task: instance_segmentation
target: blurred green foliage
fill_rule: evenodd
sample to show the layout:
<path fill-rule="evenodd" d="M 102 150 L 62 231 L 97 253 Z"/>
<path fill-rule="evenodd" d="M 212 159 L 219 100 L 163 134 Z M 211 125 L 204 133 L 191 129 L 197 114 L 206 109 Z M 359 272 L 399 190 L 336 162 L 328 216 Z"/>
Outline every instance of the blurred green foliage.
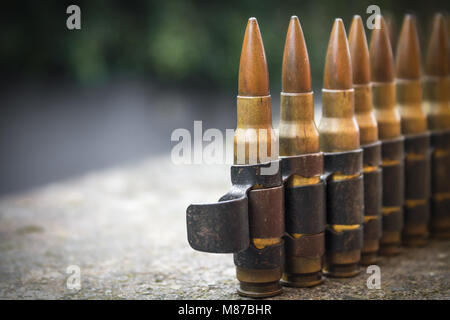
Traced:
<path fill-rule="evenodd" d="M 242 1 L 121 1 L 104 0 L 86 1 L 54 1 L 19 1 L 4 3 L 0 15 L 2 26 L 0 33 L 1 48 L 0 55 L 1 70 L 4 77 L 17 79 L 54 77 L 74 80 L 86 84 L 105 81 L 115 76 L 130 76 L 147 77 L 162 83 L 186 86 L 218 87 L 228 89 L 237 87 L 237 75 L 241 45 L 248 17 L 254 16 L 258 19 L 264 41 L 273 91 L 280 88 L 281 61 L 286 31 L 291 14 L 300 17 L 309 52 L 314 86 L 319 87 L 322 81 L 323 64 L 329 35 L 334 18 L 342 17 L 348 29 L 353 14 L 360 14 L 364 20 L 369 16 L 365 11 L 370 4 L 377 4 L 383 13 L 391 13 L 399 30 L 403 13 L 412 11 L 417 14 L 423 28 L 434 12 L 448 9 L 449 1 L 356 0 L 342 1 L 264 1 L 260 0 Z M 82 30 L 71 31 L 66 28 L 66 7 L 75 3 L 81 7 Z"/>

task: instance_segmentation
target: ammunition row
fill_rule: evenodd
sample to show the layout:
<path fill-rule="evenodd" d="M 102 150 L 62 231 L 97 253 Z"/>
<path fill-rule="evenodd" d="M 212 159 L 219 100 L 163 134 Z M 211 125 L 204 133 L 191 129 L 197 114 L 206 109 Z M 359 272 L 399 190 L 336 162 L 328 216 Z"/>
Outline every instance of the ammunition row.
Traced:
<path fill-rule="evenodd" d="M 188 243 L 196 250 L 219 253 L 233 253 L 240 295 L 256 298 L 274 296 L 282 292 L 281 284 L 294 287 L 309 287 L 323 283 L 323 274 L 330 277 L 351 277 L 360 273 L 360 265 L 376 264 L 379 255 L 399 254 L 401 245 L 414 246 L 426 245 L 430 231 L 437 238 L 450 238 L 450 129 L 448 37 L 443 15 L 436 14 L 428 51 L 424 79 L 421 74 L 419 46 L 415 18 L 409 14 L 405 16 L 398 46 L 395 66 L 387 25 L 381 15 L 375 18 L 380 27 L 373 30 L 369 49 L 361 17 L 354 16 L 348 40 L 342 19 L 336 19 L 332 29 L 325 61 L 324 82 L 322 93 L 322 117 L 318 129 L 314 121 L 314 103 L 308 54 L 301 26 L 297 16 L 291 18 L 286 38 L 282 69 L 281 113 L 278 137 L 272 127 L 271 101 L 267 64 L 260 30 L 255 17 L 249 20 L 244 38 L 240 64 L 237 104 L 237 128 L 234 139 L 234 164 L 231 168 L 232 189 L 216 203 L 190 205 L 187 210 Z M 425 91 L 422 98 L 422 79 Z"/>

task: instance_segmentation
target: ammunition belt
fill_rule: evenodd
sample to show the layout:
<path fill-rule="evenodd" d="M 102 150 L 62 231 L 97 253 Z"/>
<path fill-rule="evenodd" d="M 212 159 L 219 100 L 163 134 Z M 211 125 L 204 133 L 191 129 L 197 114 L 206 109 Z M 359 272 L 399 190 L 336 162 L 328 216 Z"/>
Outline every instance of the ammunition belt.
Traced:
<path fill-rule="evenodd" d="M 450 130 L 437 132 L 437 131 L 431 133 L 432 159 L 432 165 L 431 184 L 432 188 L 431 215 L 431 225 L 432 231 L 443 230 L 447 229 L 447 233 L 450 229 L 450 159 Z"/>
<path fill-rule="evenodd" d="M 430 213 L 429 210 L 429 201 L 431 189 L 430 187 L 431 169 L 430 133 L 425 133 L 405 136 L 405 150 L 406 154 L 405 163 L 405 199 L 404 226 L 425 225 L 428 223 Z M 410 205 L 409 201 L 414 201 Z"/>
<path fill-rule="evenodd" d="M 286 231 L 285 243 L 286 245 L 286 255 L 296 257 L 302 257 L 313 258 L 320 257 L 324 254 L 325 246 L 324 232 L 326 227 L 325 188 L 325 182 L 322 178 L 318 183 L 314 184 L 290 187 L 285 187 L 285 209 Z M 283 180 L 285 183 L 294 175 L 298 175 L 305 178 L 310 178 L 323 175 L 323 152 L 282 158 L 282 166 Z M 301 235 L 299 238 L 293 237 L 293 233 Z"/>
<path fill-rule="evenodd" d="M 399 136 L 401 137 L 382 141 L 381 149 L 383 162 L 382 163 L 382 204 L 388 211 L 383 214 L 382 221 L 382 227 L 383 231 L 396 232 L 400 233 L 403 227 L 404 184 L 404 136 Z"/>
<path fill-rule="evenodd" d="M 284 261 L 284 243 L 281 238 L 284 234 L 284 201 L 281 171 L 281 161 L 277 160 L 270 163 L 251 165 L 235 165 L 231 167 L 231 174 L 232 186 L 228 193 L 221 198 L 218 203 L 206 204 L 193 204 L 187 208 L 187 220 L 188 240 L 192 248 L 201 251 L 217 253 L 234 253 L 234 259 L 236 266 L 251 269 L 269 269 L 278 268 L 282 269 Z M 281 242 L 259 249 L 249 242 L 255 238 L 263 239 L 272 238 L 277 238 Z M 262 174 L 263 167 L 267 170 L 270 165 L 276 166 L 276 172 L 272 174 Z"/>
<path fill-rule="evenodd" d="M 357 250 L 362 248 L 363 234 L 362 226 L 352 229 L 338 232 L 333 229 L 331 225 L 362 225 L 364 217 L 364 201 L 363 178 L 361 173 L 363 168 L 363 153 L 362 149 L 352 151 L 329 153 L 324 153 L 325 166 L 325 176 L 327 183 L 327 220 L 328 226 L 326 229 L 326 250 L 330 252 L 337 252 Z M 342 180 L 332 180 L 332 174 L 337 173 L 344 175 L 357 175 L 356 177 Z"/>

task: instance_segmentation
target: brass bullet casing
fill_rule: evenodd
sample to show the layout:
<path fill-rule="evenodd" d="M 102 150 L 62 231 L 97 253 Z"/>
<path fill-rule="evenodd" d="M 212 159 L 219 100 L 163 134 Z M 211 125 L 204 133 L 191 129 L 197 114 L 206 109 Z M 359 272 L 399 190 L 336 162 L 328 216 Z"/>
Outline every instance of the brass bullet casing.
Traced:
<path fill-rule="evenodd" d="M 237 127 L 234 138 L 234 165 L 249 165 L 265 163 L 278 159 L 277 146 L 278 142 L 272 126 L 271 101 L 267 65 L 263 43 L 258 24 L 256 18 L 250 18 L 247 25 L 241 54 L 237 103 Z M 262 188 L 255 186 L 248 193 L 249 209 L 250 247 L 246 250 L 235 254 L 234 260 L 237 268 L 237 277 L 240 282 L 238 293 L 243 296 L 256 298 L 273 296 L 281 293 L 282 289 L 279 281 L 282 274 L 282 263 L 284 223 L 283 217 L 284 207 L 284 196 L 283 185 L 270 188 Z"/>
<path fill-rule="evenodd" d="M 359 265 L 363 238 L 362 228 L 363 218 L 363 199 L 362 152 L 360 145 L 359 128 L 355 117 L 351 59 L 344 25 L 341 19 L 336 19 L 332 29 L 326 58 L 324 76 L 324 87 L 322 91 L 322 118 L 319 126 L 320 148 L 325 156 L 325 174 L 327 181 L 327 219 L 326 240 L 326 255 L 324 273 L 329 276 L 336 277 L 348 277 L 357 275 L 360 271 Z"/>
<path fill-rule="evenodd" d="M 269 162 L 278 158 L 277 145 L 277 138 L 272 126 L 271 99 L 271 95 L 261 96 L 237 96 L 237 126 L 234 137 L 234 163 L 238 165 L 245 165 Z"/>
<path fill-rule="evenodd" d="M 422 89 L 420 49 L 415 18 L 411 15 L 405 15 L 397 47 L 396 70 L 397 103 L 400 111 L 402 133 L 405 137 L 405 193 L 403 243 L 408 246 L 418 246 L 427 244 L 430 209 L 430 135 L 427 129 L 427 118 L 422 106 Z"/>
<path fill-rule="evenodd" d="M 424 89 L 424 107 L 426 111 L 428 123 L 428 127 L 431 132 L 432 156 L 431 174 L 432 188 L 431 209 L 430 230 L 433 237 L 440 239 L 450 239 L 450 105 L 449 101 L 450 97 L 450 69 L 448 57 L 450 53 L 449 40 L 445 18 L 442 14 L 438 13 L 434 15 L 432 32 L 429 39 L 425 67 L 425 76 L 423 81 Z"/>
<path fill-rule="evenodd" d="M 324 183 L 320 177 L 323 173 L 323 157 L 319 149 L 319 134 L 314 121 L 314 98 L 312 90 L 310 68 L 308 54 L 299 20 L 295 15 L 290 21 L 285 44 L 282 71 L 282 89 L 281 96 L 279 133 L 280 155 L 282 162 L 288 165 L 303 160 L 310 163 L 302 168 L 298 169 L 285 179 L 285 201 L 286 231 L 288 235 L 285 240 L 285 268 L 282 280 L 283 285 L 297 287 L 309 287 L 323 283 L 322 270 L 322 263 L 324 251 L 325 227 Z M 314 168 L 319 166 L 319 170 L 312 172 Z"/>
<path fill-rule="evenodd" d="M 382 229 L 381 211 L 382 201 L 382 171 L 380 167 L 381 163 L 381 144 L 378 138 L 378 127 L 373 108 L 369 52 L 363 24 L 360 16 L 354 16 L 350 30 L 349 37 L 349 44 L 352 61 L 353 79 L 353 85 L 355 92 L 355 108 L 356 118 L 360 132 L 360 143 L 364 153 L 363 160 L 364 192 L 364 244 L 361 253 L 361 264 L 366 265 L 370 265 L 377 262 L 377 256 Z"/>
<path fill-rule="evenodd" d="M 386 24 L 382 16 L 376 16 L 381 28 L 373 30 L 370 45 L 370 59 L 373 105 L 378 127 L 378 134 L 381 141 L 382 162 L 381 166 L 382 170 L 382 234 L 379 253 L 383 255 L 394 255 L 399 253 L 403 226 L 404 184 L 404 139 L 401 133 L 401 120 L 399 111 L 396 105 L 396 89 L 394 79 L 394 64 L 390 40 Z"/>

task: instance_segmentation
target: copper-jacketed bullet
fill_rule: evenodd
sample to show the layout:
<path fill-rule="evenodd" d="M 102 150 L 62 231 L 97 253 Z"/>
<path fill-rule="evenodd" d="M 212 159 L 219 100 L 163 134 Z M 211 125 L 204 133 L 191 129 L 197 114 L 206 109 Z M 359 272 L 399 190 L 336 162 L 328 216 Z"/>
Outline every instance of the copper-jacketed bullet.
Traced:
<path fill-rule="evenodd" d="M 280 157 L 289 157 L 301 155 L 319 153 L 319 134 L 314 121 L 314 98 L 312 89 L 309 59 L 302 29 L 298 19 L 295 15 L 290 21 L 285 43 L 282 70 L 281 114 L 279 128 Z M 306 287 L 316 285 L 322 282 L 322 257 L 320 250 L 306 254 L 305 252 L 295 255 L 296 247 L 302 247 L 295 242 L 287 238 L 286 242 L 292 243 L 286 250 L 285 272 L 282 279 L 287 286 Z M 321 182 L 320 173 L 312 177 L 299 174 L 292 175 L 286 186 L 286 208 L 290 207 L 289 202 L 290 189 L 295 194 L 294 188 L 316 185 Z M 315 241 L 317 237 L 324 237 L 323 230 L 321 230 L 322 234 L 300 233 L 289 233 L 295 239 L 302 238 Z M 323 215 L 321 204 L 315 204 L 314 209 L 309 214 L 314 216 Z"/>
<path fill-rule="evenodd" d="M 268 70 L 262 38 L 256 18 L 250 18 L 245 32 L 240 60 L 237 105 L 237 126 L 234 138 L 234 164 L 251 164 L 262 163 L 277 159 L 276 136 L 272 127 L 271 98 L 269 88 L 269 81 Z"/>
<path fill-rule="evenodd" d="M 432 31 L 429 39 L 425 63 L 424 92 L 424 105 L 427 115 L 428 123 L 428 127 L 431 132 L 433 149 L 432 160 L 432 185 L 431 216 L 430 227 L 432 235 L 438 238 L 450 238 L 450 105 L 449 101 L 450 95 L 450 72 L 449 59 L 450 55 L 449 42 L 449 37 L 445 17 L 439 13 L 434 16 Z"/>
<path fill-rule="evenodd" d="M 261 33 L 256 18 L 250 18 L 246 29 L 242 48 L 239 71 L 239 78 L 237 104 L 237 127 L 234 138 L 234 161 L 236 165 L 241 165 L 265 163 L 278 159 L 277 146 L 278 142 L 272 126 L 271 101 L 267 63 Z M 271 226 L 273 230 L 280 230 L 278 237 L 255 237 L 252 227 L 256 224 L 251 220 L 262 215 L 269 205 L 282 207 L 284 202 L 283 195 L 283 185 L 272 188 L 260 188 L 256 186 L 248 192 L 249 204 L 249 220 L 252 251 L 247 250 L 237 254 L 243 256 L 254 253 L 254 249 L 261 250 L 276 245 L 280 245 L 284 227 L 284 220 L 278 225 Z M 276 295 L 282 291 L 279 283 L 282 273 L 282 266 L 266 269 L 262 263 L 262 268 L 258 269 L 236 266 L 237 277 L 240 282 L 238 293 L 245 296 L 256 297 L 264 297 Z M 276 202 L 263 204 L 267 190 L 280 195 Z"/>
<path fill-rule="evenodd" d="M 372 95 L 369 52 L 363 24 L 362 20 L 360 16 L 354 16 L 350 30 L 349 37 L 349 44 L 352 61 L 353 79 L 353 85 L 355 92 L 355 111 L 360 133 L 360 144 L 364 151 L 364 166 L 363 170 L 364 178 L 364 198 L 365 202 L 364 223 L 364 244 L 361 257 L 361 263 L 365 265 L 375 264 L 381 235 L 381 170 L 379 167 L 381 156 L 380 144 L 378 138 L 378 127 L 373 108 Z"/>
<path fill-rule="evenodd" d="M 359 135 L 359 130 L 354 111 L 354 92 L 352 78 L 352 72 L 350 54 L 346 34 L 343 23 L 341 19 L 336 19 L 331 32 L 325 63 L 324 78 L 324 87 L 322 91 L 322 118 L 319 126 L 320 138 L 320 149 L 324 152 L 336 152 L 353 150 L 360 148 Z"/>
<path fill-rule="evenodd" d="M 325 63 L 324 78 L 324 87 L 322 91 L 322 118 L 319 126 L 320 140 L 320 148 L 325 154 L 325 171 L 329 171 L 326 164 L 328 158 L 333 157 L 337 154 L 352 153 L 360 148 L 359 130 L 354 111 L 354 95 L 351 60 L 346 33 L 342 19 L 336 19 L 331 32 Z M 344 277 L 353 276 L 359 273 L 359 265 L 362 243 L 363 203 L 354 203 L 359 196 L 363 202 L 362 167 L 350 174 L 338 171 L 330 172 L 327 190 L 327 244 L 326 261 L 324 271 L 330 276 Z M 360 190 L 355 190 L 356 194 L 337 204 L 336 199 L 341 197 L 343 188 L 331 191 L 332 185 L 345 185 L 347 181 L 352 184 L 356 179 L 360 186 Z M 353 223 L 334 223 L 330 221 L 349 221 L 349 217 L 337 216 L 335 211 L 346 212 L 354 212 L 355 207 L 360 211 Z M 346 245 L 337 245 L 334 240 L 339 241 L 349 235 L 353 236 L 352 249 L 348 249 Z M 341 210 L 335 210 L 329 203 L 337 205 Z M 361 245 L 358 244 L 360 236 Z"/>
<path fill-rule="evenodd" d="M 308 54 L 302 30 L 299 21 L 297 17 L 292 17 L 290 23 L 285 43 L 282 70 L 281 115 L 279 129 L 280 156 L 291 156 L 319 152 L 319 135 L 314 120 L 314 98 L 312 90 L 310 66 Z"/>
<path fill-rule="evenodd" d="M 379 21 L 380 29 L 373 29 L 370 44 L 370 57 L 373 103 L 378 126 L 379 138 L 382 142 L 383 199 L 382 203 L 382 237 L 380 241 L 380 253 L 386 255 L 393 255 L 399 253 L 401 241 L 401 233 L 403 226 L 404 180 L 404 163 L 403 138 L 401 134 L 401 125 L 400 114 L 396 104 L 396 89 L 394 79 L 394 61 L 386 23 L 381 15 L 376 17 Z"/>
<path fill-rule="evenodd" d="M 430 181 L 429 134 L 427 130 L 427 119 L 422 104 L 421 54 L 415 16 L 407 14 L 404 19 L 398 42 L 396 60 L 396 75 L 397 103 L 400 111 L 402 132 L 405 136 L 405 195 L 403 241 L 406 245 L 424 245 L 428 236 Z"/>

